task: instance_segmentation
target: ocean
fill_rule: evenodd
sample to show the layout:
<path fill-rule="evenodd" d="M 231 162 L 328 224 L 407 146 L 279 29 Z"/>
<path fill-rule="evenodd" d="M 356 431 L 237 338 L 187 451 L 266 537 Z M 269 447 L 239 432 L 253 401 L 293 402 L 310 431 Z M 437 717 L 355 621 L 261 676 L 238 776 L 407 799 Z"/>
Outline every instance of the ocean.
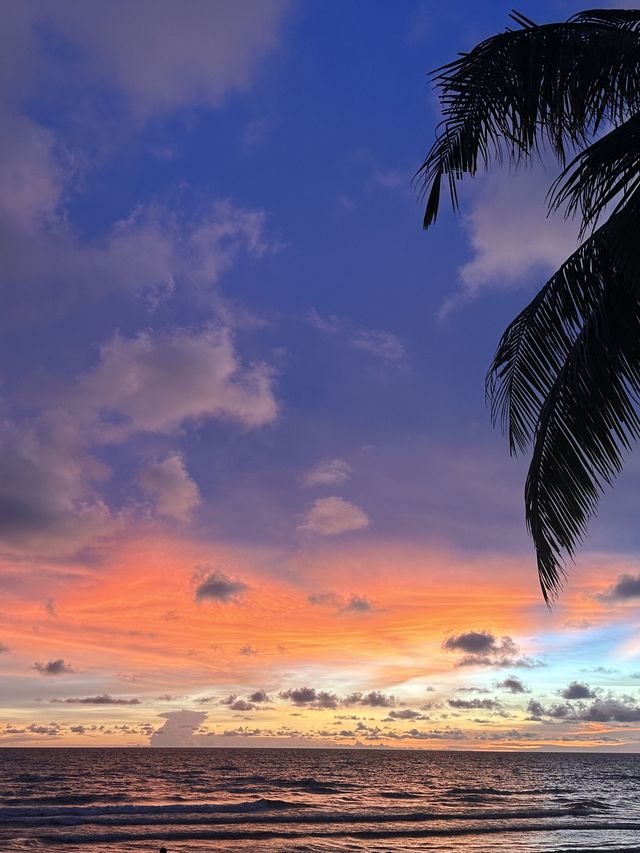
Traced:
<path fill-rule="evenodd" d="M 640 756 L 604 754 L 428 752 L 424 751 L 226 749 L 18 749 L 0 749 L 0 851 L 53 850 L 111 853 L 122 851 L 157 853 L 162 845 L 171 853 L 282 851 L 286 853 L 345 851 L 513 851 L 520 853 L 640 850 Z"/>

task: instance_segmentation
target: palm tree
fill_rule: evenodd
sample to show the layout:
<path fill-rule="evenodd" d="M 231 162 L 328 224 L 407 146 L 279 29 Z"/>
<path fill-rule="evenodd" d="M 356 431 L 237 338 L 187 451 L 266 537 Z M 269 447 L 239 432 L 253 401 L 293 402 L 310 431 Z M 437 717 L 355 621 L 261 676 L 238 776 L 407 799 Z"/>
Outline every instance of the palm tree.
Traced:
<path fill-rule="evenodd" d="M 436 222 L 443 178 L 447 181 L 454 209 L 458 209 L 457 181 L 505 159 L 516 167 L 546 152 L 558 159 L 563 170 L 548 195 L 550 212 L 562 207 L 567 215 L 581 217 L 580 245 L 505 330 L 488 373 L 486 388 L 494 424 L 500 423 L 507 435 L 512 455 L 533 447 L 525 489 L 526 521 L 535 546 L 540 583 L 547 604 L 555 599 L 566 575 L 565 560 L 573 557 L 604 490 L 621 470 L 625 456 L 640 433 L 637 405 L 640 395 L 640 11 L 611 9 L 581 12 L 562 23 L 537 25 L 519 13 L 511 15 L 516 27 L 488 39 L 433 73 L 444 113 L 434 143 L 418 173 L 426 198 L 424 228 Z"/>

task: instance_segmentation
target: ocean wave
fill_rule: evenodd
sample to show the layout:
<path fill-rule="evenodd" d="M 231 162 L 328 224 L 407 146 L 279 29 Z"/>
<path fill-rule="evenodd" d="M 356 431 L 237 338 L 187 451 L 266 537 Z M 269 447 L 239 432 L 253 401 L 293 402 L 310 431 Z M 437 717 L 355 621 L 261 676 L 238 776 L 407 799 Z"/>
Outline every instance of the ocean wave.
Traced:
<path fill-rule="evenodd" d="M 500 789 L 489 787 L 453 787 L 448 789 L 445 793 L 450 796 L 465 796 L 469 795 L 478 796 L 493 796 L 497 797 L 526 796 L 559 795 L 566 794 L 570 795 L 576 793 L 575 789 L 564 788 L 558 787 L 521 789 L 517 790 Z"/>
<path fill-rule="evenodd" d="M 568 817 L 583 818 L 596 815 L 603 810 L 603 805 L 591 802 L 579 802 L 563 808 L 537 808 L 459 813 L 409 810 L 332 811 L 309 809 L 310 804 L 275 800 L 260 800 L 235 806 L 213 805 L 177 805 L 137 807 L 72 808 L 43 811 L 4 817 L 4 824 L 34 827 L 68 827 L 85 825 L 120 828 L 136 826 L 149 826 L 164 827 L 209 825 L 222 828 L 231 824 L 237 825 L 240 814 L 243 827 L 258 826 L 317 825 L 358 827 L 377 824 L 468 824 L 489 825 L 497 822 L 507 826 L 518 820 L 550 821 Z"/>
<path fill-rule="evenodd" d="M 256 800 L 238 803 L 218 804 L 206 804 L 126 805 L 114 805 L 79 807 L 18 807 L 0 808 L 0 821 L 9 822 L 67 818 L 91 822 L 97 818 L 113 816 L 146 816 L 153 818 L 163 815 L 180 816 L 187 815 L 246 814 L 257 811 L 293 808 L 299 809 L 306 805 L 277 799 L 260 798 Z"/>
<path fill-rule="evenodd" d="M 396 799 L 400 800 L 405 799 L 421 799 L 422 795 L 416 793 L 400 791 L 383 791 L 378 794 L 381 798 L 392 799 Z"/>
<path fill-rule="evenodd" d="M 242 828 L 211 830 L 195 830 L 174 829 L 167 831 L 153 830 L 145 832 L 115 832 L 100 834 L 95 833 L 80 835 L 46 835 L 39 838 L 39 842 L 51 845 L 96 845 L 104 843 L 194 841 L 297 840 L 311 838 L 320 839 L 347 838 L 360 839 L 425 838 L 450 837 L 468 835 L 490 835 L 510 833 L 525 833 L 586 831 L 590 832 L 618 830 L 623 831 L 640 831 L 640 822 L 626 822 L 574 823 L 558 822 L 543 825 L 536 823 L 519 823 L 503 825 L 480 825 L 442 828 L 438 827 L 418 828 L 403 827 L 369 828 L 348 828 L 304 831 L 284 829 L 246 829 Z"/>
<path fill-rule="evenodd" d="M 219 789 L 234 792 L 245 793 L 266 788 L 285 790 L 297 790 L 322 795 L 340 794 L 353 790 L 356 786 L 348 783 L 323 780 L 314 777 L 294 778 L 275 778 L 257 775 L 239 777 L 231 781 L 232 787 L 226 788 L 222 787 Z"/>
<path fill-rule="evenodd" d="M 5 797 L 0 799 L 0 820 L 3 807 L 20 807 L 31 808 L 41 806 L 70 805 L 87 805 L 95 803 L 103 803 L 114 802 L 121 803 L 130 801 L 131 797 L 121 794 L 93 793 L 91 794 L 61 794 L 46 796 L 38 796 L 34 795 Z"/>

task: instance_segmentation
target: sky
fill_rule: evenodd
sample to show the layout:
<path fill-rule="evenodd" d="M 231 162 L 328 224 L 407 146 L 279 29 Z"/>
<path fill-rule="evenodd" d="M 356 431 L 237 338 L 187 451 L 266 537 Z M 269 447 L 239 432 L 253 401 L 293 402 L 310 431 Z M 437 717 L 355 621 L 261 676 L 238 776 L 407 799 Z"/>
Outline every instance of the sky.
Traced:
<path fill-rule="evenodd" d="M 510 459 L 505 440 L 491 425 L 484 399 L 484 375 L 502 330 L 576 244 L 576 223 L 545 216 L 545 196 L 554 168 L 537 164 L 517 176 L 503 168 L 464 184 L 459 217 L 444 207 L 436 227 L 425 234 L 413 177 L 433 138 L 439 107 L 427 73 L 508 24 L 509 4 L 290 0 L 82 0 L 5 0 L 0 81 L 0 243 L 3 310 L 0 319 L 0 742 L 4 746 L 290 746 L 637 751 L 640 743 L 640 536 L 637 523 L 640 465 L 634 456 L 594 523 L 555 608 L 544 607 L 525 525 L 522 494 L 527 459 Z M 539 22 L 565 18 L 581 7 L 573 2 L 523 2 L 518 9 Z"/>

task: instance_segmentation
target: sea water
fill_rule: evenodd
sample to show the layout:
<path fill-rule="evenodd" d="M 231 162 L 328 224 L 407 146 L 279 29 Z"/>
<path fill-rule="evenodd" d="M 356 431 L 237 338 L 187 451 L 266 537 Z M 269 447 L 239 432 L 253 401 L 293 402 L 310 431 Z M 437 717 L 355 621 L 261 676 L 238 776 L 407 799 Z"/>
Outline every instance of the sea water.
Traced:
<path fill-rule="evenodd" d="M 0 749 L 0 851 L 64 850 L 88 853 L 123 851 L 156 853 L 164 845 L 170 853 L 281 851 L 285 853 L 345 851 L 516 851 L 520 853 L 640 850 L 640 756 L 618 754 L 502 753 L 366 750 L 211 749 L 17 749 Z"/>

